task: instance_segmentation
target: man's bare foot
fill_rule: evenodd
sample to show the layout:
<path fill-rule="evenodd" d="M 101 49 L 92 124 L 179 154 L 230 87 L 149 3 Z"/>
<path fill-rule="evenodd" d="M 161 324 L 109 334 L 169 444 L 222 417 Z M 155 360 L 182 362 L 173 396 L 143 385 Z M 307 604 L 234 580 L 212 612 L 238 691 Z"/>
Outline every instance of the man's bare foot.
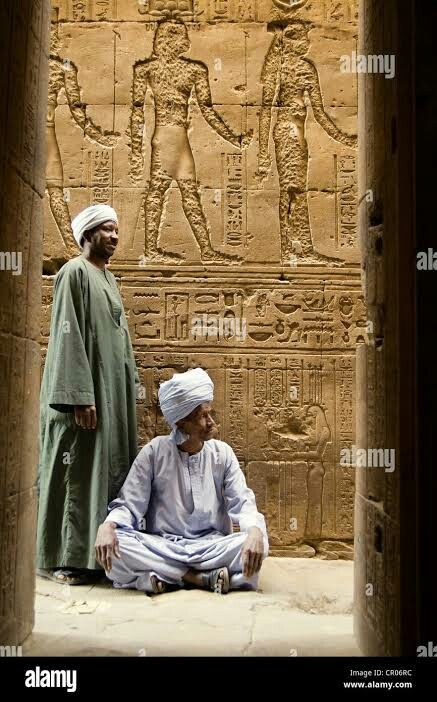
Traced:
<path fill-rule="evenodd" d="M 206 573 L 206 578 L 207 586 L 217 594 L 226 594 L 229 590 L 229 575 L 228 571 L 226 567 Z"/>
<path fill-rule="evenodd" d="M 189 570 L 183 578 L 184 582 L 203 589 L 208 589 L 218 594 L 226 594 L 229 590 L 229 573 L 227 567 L 222 567 L 217 569 L 209 571 L 199 571 Z"/>

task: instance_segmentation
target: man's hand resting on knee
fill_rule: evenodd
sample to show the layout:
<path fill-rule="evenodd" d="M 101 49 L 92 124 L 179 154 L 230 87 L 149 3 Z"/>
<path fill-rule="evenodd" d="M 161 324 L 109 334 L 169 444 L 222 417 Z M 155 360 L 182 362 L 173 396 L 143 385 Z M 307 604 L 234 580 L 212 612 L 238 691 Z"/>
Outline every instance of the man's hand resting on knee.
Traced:
<path fill-rule="evenodd" d="M 251 527 L 248 531 L 248 535 L 242 547 L 241 559 L 243 567 L 243 575 L 246 577 L 250 577 L 259 571 L 261 568 L 264 552 L 263 535 L 261 531 L 258 527 Z"/>
<path fill-rule="evenodd" d="M 113 522 L 105 522 L 99 526 L 97 534 L 95 545 L 96 559 L 101 566 L 108 572 L 112 569 L 112 557 L 120 558 L 119 543 L 116 534 L 116 524 Z"/>

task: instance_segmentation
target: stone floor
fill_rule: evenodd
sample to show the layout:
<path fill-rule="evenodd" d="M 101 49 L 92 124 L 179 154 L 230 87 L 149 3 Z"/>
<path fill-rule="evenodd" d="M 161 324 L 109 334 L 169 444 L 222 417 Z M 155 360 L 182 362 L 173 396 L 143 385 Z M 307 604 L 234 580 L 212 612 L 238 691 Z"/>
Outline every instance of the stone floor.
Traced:
<path fill-rule="evenodd" d="M 299 558 L 269 558 L 264 563 L 261 575 L 259 592 L 232 592 L 225 596 L 198 590 L 184 590 L 151 597 L 137 591 L 115 590 L 108 584 L 74 587 L 64 586 L 39 578 L 36 583 L 36 621 L 34 631 L 23 646 L 23 654 L 29 656 L 325 656 L 360 656 L 352 631 L 352 607 L 353 563 L 349 561 L 335 561 Z"/>

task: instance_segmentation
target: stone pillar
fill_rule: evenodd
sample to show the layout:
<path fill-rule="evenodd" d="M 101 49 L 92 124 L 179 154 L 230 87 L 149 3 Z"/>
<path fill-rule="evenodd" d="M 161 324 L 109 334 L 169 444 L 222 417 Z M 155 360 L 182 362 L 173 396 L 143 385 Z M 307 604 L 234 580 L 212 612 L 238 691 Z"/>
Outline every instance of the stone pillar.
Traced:
<path fill-rule="evenodd" d="M 359 75 L 359 220 L 364 288 L 368 315 L 368 333 L 366 342 L 357 351 L 357 446 L 366 450 L 366 467 L 357 468 L 355 515 L 355 630 L 364 655 L 397 655 L 414 653 L 415 647 L 415 487 L 416 465 L 414 459 L 415 424 L 414 309 L 414 189 L 412 107 L 414 103 L 412 77 L 412 3 L 405 0 L 364 0 L 360 7 L 359 54 L 368 57 L 381 55 L 394 58 L 395 75 L 391 78 L 371 69 Z M 394 465 L 370 467 L 369 452 L 375 449 L 394 452 Z"/>
<path fill-rule="evenodd" d="M 0 645 L 19 644 L 32 630 L 34 615 L 36 492 L 39 381 L 40 377 L 39 323 L 41 304 L 42 221 L 45 184 L 45 128 L 47 95 L 49 0 L 6 0 L 0 4 L 0 23 L 2 34 L 0 46 L 0 122 L 3 127 L 0 148 L 0 435 Z"/>

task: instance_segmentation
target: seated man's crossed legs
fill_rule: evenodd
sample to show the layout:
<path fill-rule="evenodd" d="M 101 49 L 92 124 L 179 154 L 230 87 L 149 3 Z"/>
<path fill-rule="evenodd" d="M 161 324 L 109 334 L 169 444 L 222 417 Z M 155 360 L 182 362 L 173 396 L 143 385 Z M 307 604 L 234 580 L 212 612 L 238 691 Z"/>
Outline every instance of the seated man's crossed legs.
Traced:
<path fill-rule="evenodd" d="M 256 589 L 262 562 L 267 554 L 265 547 L 263 554 L 252 555 L 247 533 L 236 533 L 226 536 L 216 536 L 193 540 L 182 539 L 174 540 L 150 534 L 117 528 L 116 535 L 118 546 L 113 557 L 106 563 L 105 572 L 116 588 L 132 588 L 159 595 L 170 588 L 195 587 L 207 589 L 224 595 L 231 589 Z"/>

